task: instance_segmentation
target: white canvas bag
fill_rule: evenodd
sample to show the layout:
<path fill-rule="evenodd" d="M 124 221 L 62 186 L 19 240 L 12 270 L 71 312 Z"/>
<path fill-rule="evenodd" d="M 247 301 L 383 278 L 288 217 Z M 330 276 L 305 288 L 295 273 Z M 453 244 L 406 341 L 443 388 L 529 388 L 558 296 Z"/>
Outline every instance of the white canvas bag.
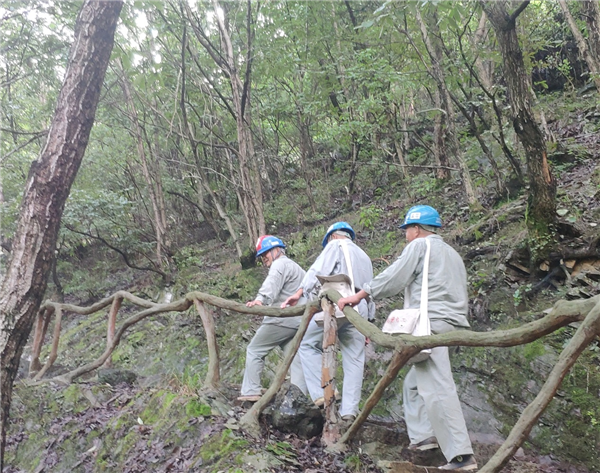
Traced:
<path fill-rule="evenodd" d="M 400 310 L 395 310 L 391 312 L 382 328 L 382 332 L 391 334 L 398 333 L 410 334 L 414 336 L 426 336 L 431 335 L 430 321 L 428 315 L 428 278 L 429 264 L 431 248 L 429 239 L 425 238 L 427 247 L 423 269 L 421 297 L 419 309 L 413 308 L 407 308 Z M 410 363 L 416 363 L 427 360 L 431 353 L 431 349 L 425 349 L 420 352 L 409 360 Z M 406 293 L 405 304 L 408 303 L 409 295 Z"/>
<path fill-rule="evenodd" d="M 317 278 L 321 284 L 321 288 L 319 292 L 318 296 L 330 289 L 334 289 L 340 293 L 342 297 L 349 297 L 355 293 L 355 288 L 353 276 L 352 266 L 347 245 L 347 241 L 343 240 L 339 240 L 340 245 L 343 252 L 349 274 L 339 274 L 331 276 L 317 276 Z M 313 318 L 320 327 L 324 324 L 324 312 L 320 312 L 315 314 Z M 335 316 L 338 321 L 345 318 L 345 314 L 335 305 Z"/>

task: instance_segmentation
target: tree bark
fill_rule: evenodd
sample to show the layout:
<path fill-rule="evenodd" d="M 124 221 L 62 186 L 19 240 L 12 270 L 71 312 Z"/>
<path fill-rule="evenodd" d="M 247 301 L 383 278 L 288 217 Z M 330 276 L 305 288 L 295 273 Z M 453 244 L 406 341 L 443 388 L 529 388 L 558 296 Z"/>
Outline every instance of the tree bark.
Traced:
<path fill-rule="evenodd" d="M 441 144 L 445 144 L 447 153 L 455 158 L 459 166 L 467 199 L 470 205 L 475 206 L 479 205 L 474 189 L 472 180 L 470 176 L 468 166 L 460 151 L 460 147 L 454 121 L 454 110 L 450 93 L 446 81 L 445 73 L 441 63 L 443 55 L 437 17 L 437 12 L 427 16 L 427 22 L 421 17 L 420 9 L 416 8 L 416 17 L 421 29 L 422 37 L 431 61 L 430 66 L 421 58 L 429 73 L 435 81 L 437 85 L 436 101 L 443 113 L 439 114 L 436 120 L 436 130 L 440 135 L 439 139 Z M 436 154 L 443 155 L 444 151 L 439 150 Z M 433 31 L 431 36 L 428 32 Z"/>
<path fill-rule="evenodd" d="M 582 0 L 582 4 L 585 14 L 585 18 L 587 26 L 589 50 L 592 56 L 598 61 L 600 61 L 600 2 L 597 0 Z"/>
<path fill-rule="evenodd" d="M 481 55 L 477 54 L 475 61 L 475 66 L 479 74 L 479 77 L 484 88 L 488 90 L 491 90 L 494 84 L 493 79 L 493 64 L 491 61 L 482 59 Z M 471 42 L 473 49 L 477 51 L 482 46 L 484 39 L 488 36 L 487 19 L 485 12 L 482 12 L 479 23 Z"/>
<path fill-rule="evenodd" d="M 568 7 L 566 0 L 559 0 L 559 4 L 575 39 L 578 47 L 580 56 L 584 59 L 589 68 L 590 74 L 596 86 L 597 91 L 600 91 L 600 57 L 592 55 L 584 38 L 579 28 Z"/>
<path fill-rule="evenodd" d="M 336 376 L 337 366 L 337 323 L 334 306 L 326 297 L 321 298 L 321 307 L 324 313 L 324 326 L 322 348 L 323 348 L 322 365 L 322 375 L 321 382 L 324 389 L 325 424 L 322 437 L 323 442 L 327 446 L 331 446 L 339 440 L 340 436 L 340 428 L 335 399 Z"/>
<path fill-rule="evenodd" d="M 164 196 L 162 189 L 162 183 L 160 172 L 152 172 L 151 167 L 146 155 L 146 151 L 144 146 L 142 130 L 138 119 L 138 115 L 129 81 L 126 75 L 121 61 L 119 61 L 119 66 L 121 75 L 120 80 L 126 103 L 129 109 L 130 117 L 133 127 L 131 133 L 136 142 L 137 150 L 140 161 L 143 176 L 148 188 L 148 193 L 152 204 L 153 214 L 153 223 L 156 241 L 156 263 L 159 268 L 164 271 L 166 267 L 164 263 L 169 252 L 167 242 L 167 227 Z M 167 268 L 166 275 L 169 272 Z"/>
<path fill-rule="evenodd" d="M 83 4 L 75 25 L 75 35 L 63 84 L 46 143 L 38 160 L 32 164 L 26 184 L 17 228 L 13 242 L 11 257 L 0 295 L 0 470 L 2 470 L 13 385 L 22 352 L 29 335 L 47 285 L 64 206 L 85 151 L 93 123 L 102 85 L 114 42 L 114 34 L 122 5 L 122 1 L 107 1 L 87 0 Z"/>
<path fill-rule="evenodd" d="M 231 35 L 228 29 L 227 7 L 223 8 L 217 0 L 212 0 L 215 18 L 220 38 L 220 48 L 212 43 L 207 32 L 202 28 L 200 20 L 194 21 L 194 14 L 189 6 L 185 3 L 184 8 L 189 19 L 196 38 L 211 57 L 226 77 L 231 89 L 231 98 L 221 97 L 236 123 L 237 138 L 236 163 L 240 176 L 239 183 L 240 189 L 235 191 L 239 194 L 240 204 L 244 209 L 244 214 L 249 235 L 249 242 L 252 247 L 259 236 L 266 233 L 266 226 L 263 205 L 263 192 L 258 162 L 255 152 L 251 126 L 251 87 L 254 33 L 251 2 L 247 1 L 247 11 L 245 28 L 247 32 L 246 45 L 246 56 L 243 61 L 246 70 L 241 70 L 239 66 L 240 61 L 236 52 L 238 47 L 234 47 Z M 232 180 L 237 181 L 233 175 Z"/>
<path fill-rule="evenodd" d="M 530 190 L 527 213 L 527 224 L 529 236 L 532 268 L 536 262 L 545 259 L 553 244 L 553 229 L 556 213 L 556 185 L 549 167 L 545 140 L 532 111 L 532 99 L 531 88 L 516 31 L 516 18 L 528 4 L 529 0 L 521 3 L 510 16 L 506 8 L 513 2 L 491 0 L 487 1 L 481 0 L 482 6 L 494 28 L 503 59 L 504 67 L 504 75 L 506 79 L 514 129 L 525 150 L 527 161 Z"/>

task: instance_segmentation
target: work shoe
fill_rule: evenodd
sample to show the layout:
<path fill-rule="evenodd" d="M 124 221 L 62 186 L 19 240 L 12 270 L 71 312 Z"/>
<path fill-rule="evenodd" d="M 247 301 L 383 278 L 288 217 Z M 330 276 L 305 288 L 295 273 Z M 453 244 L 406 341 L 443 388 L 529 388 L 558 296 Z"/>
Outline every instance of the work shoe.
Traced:
<path fill-rule="evenodd" d="M 406 448 L 411 451 L 425 451 L 440 448 L 436 438 L 432 436 L 418 443 L 414 444 L 411 444 Z"/>
<path fill-rule="evenodd" d="M 242 395 L 237 398 L 238 402 L 239 401 L 245 402 L 243 401 L 252 402 L 257 402 L 261 397 L 261 395 Z"/>
<path fill-rule="evenodd" d="M 450 462 L 443 466 L 439 467 L 440 470 L 465 471 L 472 471 L 477 470 L 478 466 L 474 457 L 471 453 L 470 455 L 461 455 L 457 456 Z"/>

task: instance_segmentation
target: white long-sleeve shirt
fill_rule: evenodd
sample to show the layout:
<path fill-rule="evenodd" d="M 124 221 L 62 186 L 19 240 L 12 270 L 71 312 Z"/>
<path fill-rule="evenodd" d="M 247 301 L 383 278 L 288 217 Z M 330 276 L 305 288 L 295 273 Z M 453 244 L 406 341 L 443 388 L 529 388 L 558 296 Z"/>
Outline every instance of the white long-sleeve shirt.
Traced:
<path fill-rule="evenodd" d="M 295 293 L 305 275 L 305 271 L 295 262 L 286 256 L 282 255 L 273 261 L 269 269 L 268 275 L 261 286 L 255 299 L 261 301 L 263 305 L 279 307 L 288 297 Z M 264 324 L 272 324 L 292 328 L 298 328 L 300 322 L 301 316 L 284 318 L 265 316 L 263 320 Z M 305 300 L 301 299 L 298 304 L 304 304 Z"/>
<path fill-rule="evenodd" d="M 352 266 L 353 280 L 356 291 L 360 290 L 367 283 L 373 279 L 373 269 L 371 260 L 365 252 L 351 240 L 347 239 L 333 239 L 328 243 L 315 261 L 307 271 L 301 285 L 304 296 L 309 297 L 319 285 L 318 276 L 329 276 L 339 274 L 344 274 L 350 276 L 345 257 L 341 245 L 347 245 L 350 261 Z M 374 304 L 370 303 L 365 303 L 358 306 L 358 311 L 364 318 L 374 318 Z"/>
<path fill-rule="evenodd" d="M 469 324 L 467 320 L 468 308 L 467 277 L 463 261 L 459 254 L 438 235 L 428 235 L 431 246 L 428 280 L 429 289 L 428 294 L 428 313 L 430 320 L 442 320 L 454 326 L 468 328 Z M 420 305 L 423 265 L 427 247 L 424 238 L 416 238 L 406 246 L 401 254 L 395 262 L 371 281 L 365 284 L 362 288 L 373 298 L 377 299 L 394 296 L 404 290 L 405 308 L 418 308 Z"/>

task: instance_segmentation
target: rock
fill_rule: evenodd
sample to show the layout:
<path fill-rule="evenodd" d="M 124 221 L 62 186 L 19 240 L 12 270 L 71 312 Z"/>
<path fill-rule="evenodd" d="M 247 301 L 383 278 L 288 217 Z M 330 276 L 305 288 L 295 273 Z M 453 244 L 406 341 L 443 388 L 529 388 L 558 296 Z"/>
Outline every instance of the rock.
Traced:
<path fill-rule="evenodd" d="M 374 416 L 369 416 L 357 433 L 355 439 L 361 443 L 377 442 L 383 444 L 400 446 L 409 442 L 404 426 L 404 422 L 398 422 L 391 419 L 382 420 Z"/>
<path fill-rule="evenodd" d="M 99 382 L 104 383 L 110 384 L 111 386 L 115 386 L 122 383 L 129 384 L 133 384 L 137 378 L 137 374 L 133 372 L 128 370 L 114 369 L 99 369 L 98 372 L 98 378 Z"/>
<path fill-rule="evenodd" d="M 279 430 L 283 432 L 294 433 L 303 438 L 308 439 L 320 434 L 323 428 L 324 420 L 321 410 L 315 406 L 313 402 L 301 392 L 299 388 L 294 385 L 289 385 L 288 389 L 284 388 L 280 390 L 272 404 L 264 411 L 264 416 L 266 420 Z"/>

